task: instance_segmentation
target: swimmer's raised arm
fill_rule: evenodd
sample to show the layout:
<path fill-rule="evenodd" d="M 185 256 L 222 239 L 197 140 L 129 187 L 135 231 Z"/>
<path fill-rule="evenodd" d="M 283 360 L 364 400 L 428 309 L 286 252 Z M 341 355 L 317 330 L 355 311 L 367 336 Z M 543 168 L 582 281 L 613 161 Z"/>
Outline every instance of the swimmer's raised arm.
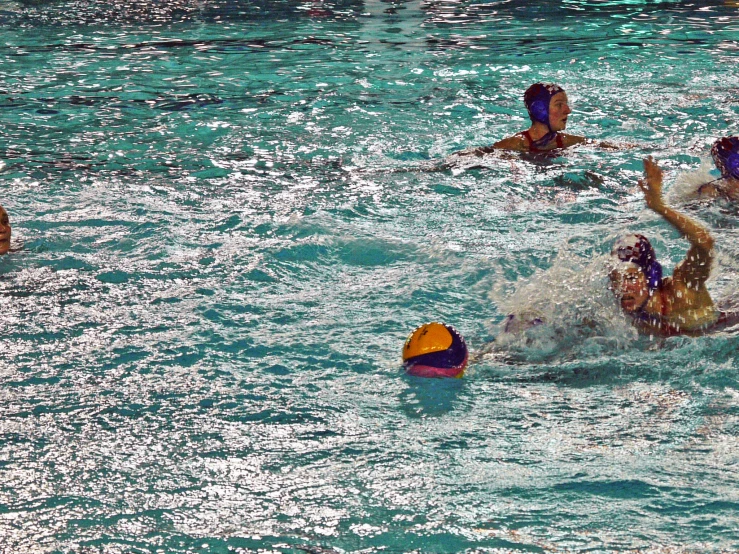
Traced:
<path fill-rule="evenodd" d="M 639 186 L 643 192 L 648 208 L 659 214 L 682 234 L 692 244 L 685 258 L 676 268 L 673 277 L 677 280 L 681 280 L 692 288 L 696 288 L 707 280 L 710 273 L 714 240 L 709 231 L 703 226 L 691 218 L 673 209 L 665 204 L 662 193 L 662 170 L 650 156 L 644 159 L 645 178 L 638 181 Z"/>
<path fill-rule="evenodd" d="M 713 246 L 713 239 L 709 232 L 706 228 L 687 216 L 678 212 L 665 204 L 662 193 L 662 170 L 650 156 L 644 159 L 645 179 L 640 179 L 638 183 L 645 196 L 645 200 L 649 208 L 659 214 L 670 223 L 688 239 L 691 244 L 709 251 Z"/>

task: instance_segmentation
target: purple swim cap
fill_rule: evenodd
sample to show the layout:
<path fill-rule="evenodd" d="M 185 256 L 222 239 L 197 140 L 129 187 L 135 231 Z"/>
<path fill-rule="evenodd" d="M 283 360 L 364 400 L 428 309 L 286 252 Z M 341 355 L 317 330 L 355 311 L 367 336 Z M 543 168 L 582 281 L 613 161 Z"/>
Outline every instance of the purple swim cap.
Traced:
<path fill-rule="evenodd" d="M 528 88 L 524 94 L 524 102 L 527 108 L 531 121 L 542 123 L 549 127 L 549 105 L 552 97 L 558 93 L 565 91 L 556 84 L 546 83 L 535 83 Z"/>
<path fill-rule="evenodd" d="M 617 241 L 613 248 L 612 253 L 615 256 L 622 262 L 636 264 L 642 271 L 646 277 L 648 286 L 650 292 L 656 290 L 660 285 L 662 278 L 662 267 L 656 259 L 656 254 L 648 239 L 642 235 L 638 234 L 634 234 L 623 237 Z"/>
<path fill-rule="evenodd" d="M 713 145 L 711 150 L 711 154 L 716 166 L 720 171 L 723 178 L 733 177 L 739 180 L 739 137 L 732 136 L 722 138 L 716 141 Z"/>

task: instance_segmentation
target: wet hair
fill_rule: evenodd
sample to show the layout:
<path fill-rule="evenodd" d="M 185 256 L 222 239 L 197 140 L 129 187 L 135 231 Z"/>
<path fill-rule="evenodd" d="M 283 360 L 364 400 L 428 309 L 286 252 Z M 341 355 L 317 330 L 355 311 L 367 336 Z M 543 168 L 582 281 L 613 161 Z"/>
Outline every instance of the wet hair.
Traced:
<path fill-rule="evenodd" d="M 549 105 L 552 97 L 558 93 L 565 91 L 556 84 L 546 83 L 535 83 L 528 88 L 524 94 L 524 103 L 528 111 L 530 119 L 534 122 L 544 123 L 549 128 Z"/>
<path fill-rule="evenodd" d="M 637 265 L 645 275 L 650 293 L 659 288 L 662 278 L 662 267 L 656 259 L 656 254 L 650 242 L 645 236 L 638 234 L 634 234 L 623 237 L 617 241 L 613 248 L 612 253 L 621 263 L 631 263 Z"/>
<path fill-rule="evenodd" d="M 721 138 L 714 143 L 711 150 L 711 155 L 717 168 L 720 170 L 723 178 L 733 177 L 739 180 L 739 137 L 735 136 Z"/>

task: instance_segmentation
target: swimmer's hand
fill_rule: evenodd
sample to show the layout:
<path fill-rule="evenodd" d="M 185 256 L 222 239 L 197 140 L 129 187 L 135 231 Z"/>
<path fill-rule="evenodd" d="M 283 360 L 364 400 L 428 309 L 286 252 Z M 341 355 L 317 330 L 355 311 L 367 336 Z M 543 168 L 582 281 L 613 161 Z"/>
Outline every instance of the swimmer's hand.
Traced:
<path fill-rule="evenodd" d="M 673 274 L 673 283 L 679 271 L 682 275 L 681 279 L 685 282 L 691 281 L 698 284 L 687 286 L 696 290 L 705 282 L 710 271 L 712 256 L 711 251 L 713 247 L 714 241 L 708 230 L 697 222 L 666 205 L 662 196 L 662 170 L 651 157 L 644 158 L 645 179 L 639 180 L 638 184 L 644 194 L 648 207 L 659 214 L 689 240 L 692 246 L 686 255 L 686 259 L 677 266 Z"/>
<path fill-rule="evenodd" d="M 619 150 L 637 148 L 641 148 L 641 145 L 633 143 L 618 143 L 602 142 L 598 145 L 605 149 L 610 149 Z"/>
<path fill-rule="evenodd" d="M 598 141 L 589 141 L 590 143 L 595 145 L 597 147 L 609 150 L 620 150 L 622 147 L 622 145 L 615 144 L 610 142 L 604 141 L 596 142 Z"/>
<path fill-rule="evenodd" d="M 630 143 L 623 143 L 619 142 L 617 143 L 606 141 L 600 141 L 593 139 L 584 139 L 583 137 L 582 143 L 607 150 L 621 150 L 635 148 L 639 148 L 641 145 Z"/>
<path fill-rule="evenodd" d="M 638 184 L 644 194 L 645 200 L 649 208 L 658 213 L 663 213 L 665 206 L 662 194 L 662 170 L 650 156 L 644 159 L 645 179 L 639 179 Z"/>

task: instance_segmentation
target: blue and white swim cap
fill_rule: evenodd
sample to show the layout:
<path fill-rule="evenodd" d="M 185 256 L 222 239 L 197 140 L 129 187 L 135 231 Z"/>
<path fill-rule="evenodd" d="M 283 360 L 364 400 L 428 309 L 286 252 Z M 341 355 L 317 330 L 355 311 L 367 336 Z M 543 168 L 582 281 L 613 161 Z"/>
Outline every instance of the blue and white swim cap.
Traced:
<path fill-rule="evenodd" d="M 716 166 L 720 171 L 723 178 L 733 177 L 739 180 L 739 137 L 732 136 L 722 138 L 716 141 L 713 145 L 711 150 L 711 154 Z"/>
<path fill-rule="evenodd" d="M 658 288 L 662 279 L 662 267 L 656 259 L 656 254 L 648 239 L 642 235 L 638 234 L 634 234 L 623 237 L 617 241 L 612 250 L 612 254 L 617 257 L 620 262 L 634 264 L 639 267 L 647 279 L 648 289 L 652 292 Z"/>
<path fill-rule="evenodd" d="M 527 108 L 531 121 L 542 123 L 549 127 L 549 107 L 551 98 L 555 95 L 565 90 L 555 84 L 547 83 L 535 83 L 528 88 L 524 94 L 524 102 Z"/>

